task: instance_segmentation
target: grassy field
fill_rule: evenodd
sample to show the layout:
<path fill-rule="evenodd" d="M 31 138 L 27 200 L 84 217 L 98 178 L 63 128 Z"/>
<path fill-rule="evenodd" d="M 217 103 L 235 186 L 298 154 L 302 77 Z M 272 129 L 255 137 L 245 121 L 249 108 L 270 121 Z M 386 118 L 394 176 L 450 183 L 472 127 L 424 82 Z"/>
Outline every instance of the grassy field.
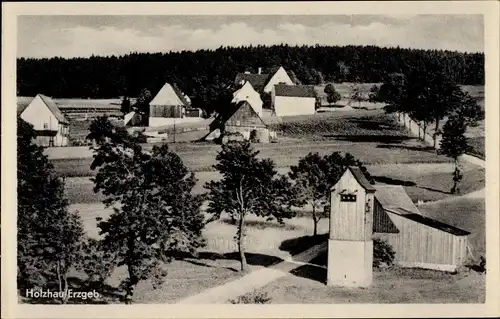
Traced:
<path fill-rule="evenodd" d="M 452 185 L 452 177 L 453 165 L 448 163 L 436 163 L 432 164 L 383 164 L 367 165 L 369 171 L 375 178 L 377 183 L 399 185 L 403 185 L 405 189 L 413 201 L 432 201 L 454 196 L 448 192 Z M 75 204 L 80 203 L 92 203 L 101 202 L 104 198 L 100 193 L 96 194 L 93 191 L 93 184 L 88 177 L 72 177 L 66 179 L 65 191 L 70 201 Z M 461 183 L 461 187 L 462 193 L 468 193 L 480 189 L 484 187 L 484 169 L 467 163 L 464 167 L 464 179 Z M 199 194 L 205 192 L 203 186 L 206 182 L 220 178 L 218 173 L 213 171 L 202 171 L 195 173 L 198 180 L 193 190 L 194 193 Z M 277 170 L 280 174 L 286 174 L 288 170 L 287 166 Z"/>
<path fill-rule="evenodd" d="M 313 266 L 305 265 L 291 272 L 291 275 L 278 279 L 257 291 L 267 293 L 272 299 L 270 303 L 283 304 L 291 304 L 312 303 L 317 304 L 350 303 L 390 304 L 395 303 L 480 303 L 485 301 L 485 276 L 474 272 L 468 273 L 460 273 L 455 275 L 434 271 L 414 269 L 394 269 L 374 272 L 373 285 L 368 288 L 343 288 L 329 287 L 324 284 L 326 277 L 326 269 Z"/>
<path fill-rule="evenodd" d="M 317 152 L 323 155 L 337 152 L 350 153 L 366 164 L 395 164 L 418 163 L 448 163 L 450 159 L 442 155 L 436 155 L 435 152 L 413 139 L 408 139 L 392 143 L 383 138 L 377 141 L 376 138 L 371 137 L 366 141 L 360 141 L 356 142 L 348 140 L 326 141 L 306 141 L 286 140 L 276 143 L 255 145 L 255 149 L 260 151 L 260 158 L 272 158 L 278 167 L 287 167 L 297 164 L 300 159 L 304 157 L 310 152 Z M 189 169 L 196 172 L 213 170 L 213 166 L 216 162 L 215 158 L 220 149 L 220 145 L 206 144 L 176 143 L 178 144 L 170 144 L 170 148 L 178 154 Z M 96 173 L 89 170 L 93 158 L 59 159 L 52 159 L 55 169 L 62 175 L 67 177 L 90 176 Z"/>

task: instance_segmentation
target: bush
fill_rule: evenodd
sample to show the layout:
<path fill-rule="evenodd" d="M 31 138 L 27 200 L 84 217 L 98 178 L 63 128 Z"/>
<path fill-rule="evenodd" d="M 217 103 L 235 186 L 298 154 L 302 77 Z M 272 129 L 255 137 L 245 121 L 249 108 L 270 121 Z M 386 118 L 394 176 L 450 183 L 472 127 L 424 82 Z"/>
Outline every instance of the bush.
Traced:
<path fill-rule="evenodd" d="M 395 252 L 390 244 L 385 241 L 381 239 L 374 239 L 373 244 L 373 268 L 380 268 L 384 266 L 392 266 L 395 256 Z"/>
<path fill-rule="evenodd" d="M 233 304 L 268 304 L 270 303 L 272 298 L 269 297 L 267 293 L 259 292 L 255 291 L 239 297 L 229 301 Z"/>

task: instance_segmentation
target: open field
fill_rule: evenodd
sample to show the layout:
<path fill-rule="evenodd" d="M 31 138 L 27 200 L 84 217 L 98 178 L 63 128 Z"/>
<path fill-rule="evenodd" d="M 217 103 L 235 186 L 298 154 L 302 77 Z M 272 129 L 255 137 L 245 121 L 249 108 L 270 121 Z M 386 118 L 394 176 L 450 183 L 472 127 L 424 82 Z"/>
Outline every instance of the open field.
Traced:
<path fill-rule="evenodd" d="M 337 152 L 350 153 L 366 164 L 443 163 L 450 162 L 450 159 L 442 155 L 437 155 L 431 150 L 413 139 L 408 139 L 402 142 L 392 143 L 371 139 L 371 141 L 353 143 L 349 141 L 314 141 L 298 143 L 294 141 L 286 141 L 264 145 L 255 145 L 255 150 L 261 150 L 260 157 L 273 159 L 278 167 L 288 167 L 295 164 L 310 152 L 317 152 L 323 155 Z M 196 172 L 213 170 L 213 166 L 216 162 L 215 158 L 220 149 L 220 145 L 208 144 L 197 144 L 180 143 L 176 144 L 170 144 L 170 148 L 178 154 L 189 169 Z M 51 160 L 58 172 L 65 177 L 90 176 L 94 174 L 89 168 L 93 158 L 88 158 L 62 159 L 55 159 Z"/>
<path fill-rule="evenodd" d="M 452 185 L 452 177 L 453 165 L 445 163 L 436 163 L 432 164 L 385 164 L 367 165 L 369 171 L 375 178 L 377 183 L 399 185 L 403 185 L 405 189 L 413 201 L 433 201 L 453 196 L 449 192 Z M 72 177 L 66 179 L 66 194 L 72 203 L 91 203 L 102 202 L 104 196 L 93 193 L 93 184 L 88 177 Z M 484 187 L 484 169 L 475 166 L 467 163 L 464 167 L 464 179 L 461 184 L 462 193 L 468 193 L 480 189 Z M 205 192 L 203 186 L 206 182 L 220 178 L 218 173 L 214 171 L 195 172 L 198 181 L 193 190 L 194 193 L 199 194 Z M 288 172 L 288 167 L 278 169 L 278 173 L 285 174 Z"/>
<path fill-rule="evenodd" d="M 436 155 L 435 151 L 413 138 L 401 127 L 397 125 L 393 117 L 385 115 L 382 111 L 357 111 L 337 113 L 333 112 L 306 116 L 300 116 L 283 118 L 281 122 L 272 124 L 277 131 L 280 139 L 278 143 L 262 144 L 256 144 L 255 148 L 261 151 L 260 157 L 273 159 L 278 167 L 288 167 L 297 163 L 299 159 L 311 152 L 317 152 L 323 155 L 337 151 L 350 153 L 366 164 L 443 163 L 450 162 L 450 158 L 440 155 Z M 89 170 L 92 154 L 88 147 L 74 147 L 70 148 L 52 148 L 45 151 L 60 174 L 67 177 L 84 176 L 90 176 L 94 174 Z M 211 143 L 192 143 L 182 142 L 169 145 L 182 159 L 188 168 L 193 171 L 210 171 L 215 163 L 215 157 L 221 146 Z M 181 141 L 197 139 L 203 136 L 207 131 L 193 131 L 176 135 L 176 141 Z M 153 145 L 144 145 L 145 149 L 150 149 Z M 169 140 L 174 138 L 170 135 Z"/>
<path fill-rule="evenodd" d="M 326 269 L 309 265 L 304 265 L 291 272 L 291 275 L 278 279 L 257 291 L 266 293 L 272 298 L 271 303 L 282 304 L 297 304 L 308 303 L 321 304 L 344 303 L 368 303 L 372 304 L 382 303 L 386 304 L 394 303 L 480 303 L 485 301 L 485 275 L 474 272 L 468 273 L 460 273 L 456 275 L 434 271 L 415 269 L 401 269 L 397 268 L 383 271 L 374 271 L 373 285 L 368 288 L 345 288 L 329 287 L 324 284 L 326 277 Z"/>

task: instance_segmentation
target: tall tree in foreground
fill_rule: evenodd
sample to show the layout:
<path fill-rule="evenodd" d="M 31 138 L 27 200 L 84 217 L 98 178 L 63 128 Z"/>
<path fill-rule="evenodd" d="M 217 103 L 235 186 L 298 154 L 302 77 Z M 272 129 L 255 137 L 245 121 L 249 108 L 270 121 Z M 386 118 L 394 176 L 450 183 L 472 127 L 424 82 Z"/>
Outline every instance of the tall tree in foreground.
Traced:
<path fill-rule="evenodd" d="M 204 186 L 209 192 L 207 196 L 209 202 L 208 213 L 212 215 L 212 220 L 219 219 L 223 212 L 236 218 L 238 223 L 236 239 L 240 256 L 241 270 L 246 272 L 247 266 L 244 241 L 246 229 L 245 219 L 251 214 L 271 219 L 275 218 L 279 222 L 283 222 L 283 218 L 289 218 L 293 216 L 290 208 L 295 202 L 294 193 L 286 176 L 278 176 L 275 165 L 270 159 L 262 159 L 256 158 L 259 152 L 252 149 L 250 142 L 245 141 L 241 142 L 234 142 L 224 145 L 216 158 L 218 162 L 214 167 L 222 176 L 222 180 L 209 182 Z"/>
<path fill-rule="evenodd" d="M 193 252 L 203 244 L 202 234 L 203 216 L 200 212 L 201 199 L 192 195 L 191 191 L 195 184 L 194 174 L 189 172 L 179 157 L 168 149 L 167 145 L 153 148 L 152 152 L 145 152 L 134 138 L 128 136 L 121 136 L 104 143 L 94 150 L 94 160 L 90 168 L 99 170 L 93 179 L 95 192 L 100 191 L 106 196 L 104 202 L 108 207 L 112 206 L 114 210 L 108 220 L 99 222 L 98 226 L 103 236 L 102 243 L 105 250 L 116 252 L 115 260 L 118 266 L 125 265 L 129 276 L 121 282 L 121 287 L 125 292 L 125 303 L 131 303 L 135 287 L 141 280 L 152 279 L 155 288 L 166 274 L 164 265 L 180 254 Z"/>
<path fill-rule="evenodd" d="M 460 166 L 459 157 L 469 150 L 469 147 L 467 143 L 467 139 L 464 134 L 465 134 L 467 126 L 463 118 L 456 115 L 451 117 L 450 117 L 443 127 L 443 135 L 440 144 L 440 148 L 443 153 L 454 160 L 455 168 L 453 175 L 453 186 L 450 191 L 452 194 L 461 192 L 458 186 L 463 177 Z"/>
<path fill-rule="evenodd" d="M 331 83 L 329 83 L 325 86 L 324 91 L 327 95 L 327 102 L 330 104 L 338 102 L 341 98 L 341 96 L 336 90 L 333 84 Z"/>
<path fill-rule="evenodd" d="M 64 185 L 60 178 L 56 175 L 42 148 L 34 144 L 35 133 L 32 126 L 21 119 L 18 119 L 17 128 L 17 142 L 18 214 L 18 260 L 18 285 L 20 289 L 26 288 L 45 287 L 49 289 L 57 289 L 61 292 L 65 292 L 69 289 L 68 278 L 69 271 L 81 262 L 81 249 L 84 236 L 82 222 L 77 212 L 68 212 L 68 202 L 64 195 Z M 64 304 L 68 299 L 63 299 Z"/>
<path fill-rule="evenodd" d="M 356 166 L 361 169 L 369 181 L 373 183 L 373 180 L 367 170 L 361 162 L 348 153 L 344 155 L 338 152 L 333 153 L 322 157 L 317 153 L 310 153 L 300 160 L 297 166 L 291 166 L 289 174 L 294 183 L 296 198 L 300 205 L 310 204 L 312 209 L 313 229 L 313 235 L 316 236 L 318 223 L 322 217 L 328 217 L 328 204 L 331 187 L 337 182 L 348 166 Z"/>

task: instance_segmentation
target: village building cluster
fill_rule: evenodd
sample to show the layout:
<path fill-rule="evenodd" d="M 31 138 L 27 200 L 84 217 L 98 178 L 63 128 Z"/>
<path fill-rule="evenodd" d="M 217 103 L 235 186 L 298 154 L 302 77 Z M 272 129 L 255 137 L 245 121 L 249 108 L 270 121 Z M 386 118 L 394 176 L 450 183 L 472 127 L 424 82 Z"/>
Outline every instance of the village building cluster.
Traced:
<path fill-rule="evenodd" d="M 300 115 L 309 115 L 315 113 L 316 94 L 313 85 L 296 85 L 282 66 L 269 68 L 265 74 L 260 67 L 257 73 L 244 72 L 235 74 L 234 89 L 230 105 L 223 107 L 223 111 L 216 115 L 209 127 L 209 132 L 204 139 L 210 141 L 225 141 L 243 139 L 250 139 L 255 142 L 267 143 L 276 139 L 276 133 L 269 130 L 269 126 L 263 118 L 270 116 L 278 117 Z M 17 108 L 17 115 L 34 126 L 37 136 L 37 143 L 43 146 L 52 147 L 70 146 L 70 121 L 81 121 L 98 116 L 106 115 L 111 118 L 120 119 L 119 125 L 130 127 L 144 124 L 142 117 L 136 110 L 123 115 L 121 111 L 122 99 L 103 99 L 99 100 L 83 99 L 58 99 L 39 94 L 35 97 L 18 97 Z M 165 83 L 149 103 L 148 126 L 152 128 L 190 123 L 203 122 L 202 109 L 192 107 L 190 98 L 178 89 L 175 83 Z M 269 96 L 270 104 L 265 110 L 262 96 Z M 136 99 L 130 99 L 132 104 Z"/>

